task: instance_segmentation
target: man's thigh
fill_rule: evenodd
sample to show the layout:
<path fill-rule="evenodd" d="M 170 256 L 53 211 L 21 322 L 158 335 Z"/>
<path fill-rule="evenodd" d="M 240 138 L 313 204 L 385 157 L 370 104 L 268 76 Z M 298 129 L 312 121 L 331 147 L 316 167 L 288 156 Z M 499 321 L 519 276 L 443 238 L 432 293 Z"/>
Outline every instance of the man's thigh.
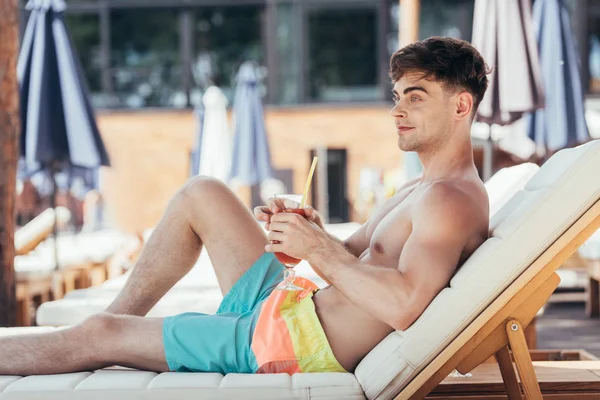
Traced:
<path fill-rule="evenodd" d="M 195 215 L 192 216 L 192 226 L 205 246 L 215 270 L 216 275 L 223 295 L 227 294 L 238 280 L 264 253 L 264 248 L 267 243 L 267 239 L 263 229 L 250 211 L 226 185 L 213 180 L 199 179 L 189 189 L 191 201 L 199 201 L 203 203 L 193 208 Z"/>

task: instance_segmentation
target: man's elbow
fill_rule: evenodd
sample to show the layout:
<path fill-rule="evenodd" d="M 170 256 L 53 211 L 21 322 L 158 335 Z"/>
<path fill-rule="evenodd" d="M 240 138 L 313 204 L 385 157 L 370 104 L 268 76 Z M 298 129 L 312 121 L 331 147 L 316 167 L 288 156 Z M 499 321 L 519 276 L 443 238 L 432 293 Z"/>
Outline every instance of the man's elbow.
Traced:
<path fill-rule="evenodd" d="M 391 325 L 392 328 L 398 331 L 405 331 L 417 320 L 421 313 L 414 312 L 413 310 L 401 310 L 396 316 L 393 321 Z"/>

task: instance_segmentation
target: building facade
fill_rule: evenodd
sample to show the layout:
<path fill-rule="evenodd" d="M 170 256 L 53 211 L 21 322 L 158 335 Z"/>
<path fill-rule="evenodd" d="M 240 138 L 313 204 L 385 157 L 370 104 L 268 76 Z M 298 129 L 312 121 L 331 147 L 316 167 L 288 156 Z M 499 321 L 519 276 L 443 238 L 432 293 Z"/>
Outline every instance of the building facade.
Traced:
<path fill-rule="evenodd" d="M 402 9 L 399 0 L 69 0 L 65 19 L 86 76 L 102 134 L 111 155 L 113 167 L 103 172 L 103 187 L 116 224 L 128 230 L 140 230 L 155 225 L 169 198 L 189 177 L 189 158 L 197 125 L 192 110 L 200 104 L 203 93 L 211 83 L 220 86 L 231 102 L 237 69 L 243 61 L 253 60 L 261 67 L 267 126 L 274 166 L 287 177 L 290 190 L 301 192 L 312 155 L 317 148 L 328 148 L 338 163 L 330 166 L 336 185 L 329 195 L 344 195 L 336 221 L 351 220 L 363 221 L 368 212 L 361 199 L 366 171 L 382 174 L 401 165 L 403 156 L 397 148 L 394 128 L 388 113 L 391 103 L 391 86 L 387 73 L 390 55 L 398 48 L 398 26 Z M 600 93 L 600 0 L 567 0 L 582 62 L 582 78 L 590 100 Z M 420 0 L 419 38 L 437 35 L 471 39 L 474 0 Z M 28 13 L 23 9 L 22 20 L 24 28 Z"/>

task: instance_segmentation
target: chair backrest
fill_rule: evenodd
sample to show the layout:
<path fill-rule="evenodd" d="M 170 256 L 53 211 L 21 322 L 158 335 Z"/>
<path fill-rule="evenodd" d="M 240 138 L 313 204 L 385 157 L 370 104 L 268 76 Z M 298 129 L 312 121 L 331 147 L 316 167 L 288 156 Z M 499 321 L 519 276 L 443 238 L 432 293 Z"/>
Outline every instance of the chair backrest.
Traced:
<path fill-rule="evenodd" d="M 391 333 L 362 360 L 355 373 L 368 399 L 388 399 L 398 393 L 506 288 L 524 271 L 579 217 L 600 198 L 600 182 L 597 178 L 597 173 L 600 169 L 600 141 L 593 141 L 573 149 L 562 150 L 549 159 L 529 181 L 522 190 L 518 191 L 490 220 L 490 236 L 456 273 L 446 288 L 442 290 L 416 322 L 406 330 Z"/>
<path fill-rule="evenodd" d="M 513 196 L 517 191 L 521 190 L 533 175 L 539 170 L 539 166 L 533 163 L 524 163 L 514 166 L 503 168 L 493 175 L 489 180 L 485 182 L 485 187 L 488 194 L 490 210 L 490 218 L 498 212 Z"/>

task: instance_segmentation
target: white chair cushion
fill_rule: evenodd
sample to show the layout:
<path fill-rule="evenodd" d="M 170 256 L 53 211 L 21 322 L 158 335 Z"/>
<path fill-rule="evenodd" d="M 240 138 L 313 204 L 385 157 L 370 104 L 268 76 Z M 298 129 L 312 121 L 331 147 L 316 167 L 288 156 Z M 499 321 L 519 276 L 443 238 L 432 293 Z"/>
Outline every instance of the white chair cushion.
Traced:
<path fill-rule="evenodd" d="M 159 373 L 115 367 L 91 372 L 21 377 L 17 376 L 0 376 L 0 399 L 26 400 L 37 399 L 126 399 L 203 399 L 280 399 L 284 398 L 307 399 L 365 399 L 362 389 L 352 374 L 342 373 L 298 374 L 292 376 L 285 374 L 259 375 L 235 374 L 224 375 L 212 373 Z M 47 332 L 64 328 L 32 327 L 28 328 L 0 328 L 0 337 Z"/>
<path fill-rule="evenodd" d="M 442 290 L 416 322 L 405 331 L 393 332 L 369 353 L 354 372 L 369 399 L 388 399 L 393 397 L 513 281 L 587 209 L 600 197 L 600 182 L 597 178 L 597 173 L 600 169 L 600 141 L 593 141 L 577 148 L 560 151 L 547 161 L 526 185 L 524 190 L 518 192 L 492 219 L 490 225 L 490 237 L 457 272 L 446 289 Z"/>
<path fill-rule="evenodd" d="M 486 190 L 488 194 L 490 210 L 490 218 L 498 212 L 513 196 L 517 191 L 522 189 L 532 176 L 539 170 L 539 166 L 533 163 L 525 163 L 501 169 L 488 180 L 485 184 Z"/>
<path fill-rule="evenodd" d="M 0 399 L 5 400 L 43 399 L 53 400 L 74 399 L 91 400 L 95 399 L 128 400 L 142 399 L 146 400 L 183 399 L 197 400 L 202 399 L 246 399 L 250 400 L 279 399 L 317 399 L 321 400 L 336 399 L 365 400 L 364 394 L 354 375 L 347 373 L 321 373 L 288 375 L 284 374 L 257 375 L 229 374 L 225 376 L 218 374 L 178 373 L 165 373 L 157 374 L 152 372 L 128 370 L 100 370 L 95 372 L 84 372 L 69 374 L 24 377 L 0 376 Z"/>

